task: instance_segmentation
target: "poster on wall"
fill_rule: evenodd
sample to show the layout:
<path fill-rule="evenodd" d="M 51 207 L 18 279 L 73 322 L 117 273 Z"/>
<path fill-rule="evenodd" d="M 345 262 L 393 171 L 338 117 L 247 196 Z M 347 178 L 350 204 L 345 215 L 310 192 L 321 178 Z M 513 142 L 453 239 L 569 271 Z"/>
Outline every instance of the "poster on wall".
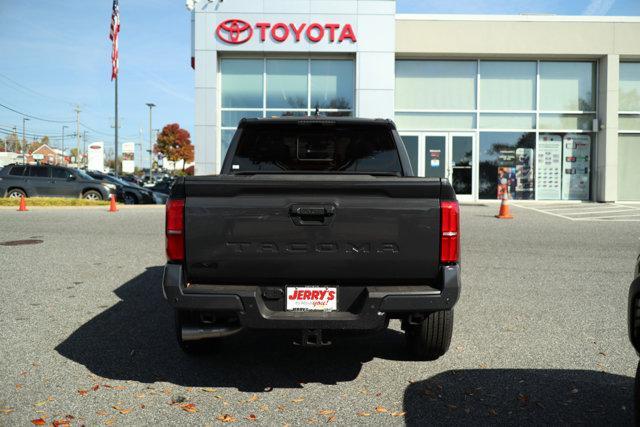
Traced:
<path fill-rule="evenodd" d="M 562 157 L 562 138 L 558 135 L 546 135 L 542 134 L 538 142 L 537 149 L 538 148 L 535 187 L 538 200 L 561 200 L 561 179 Z"/>
<path fill-rule="evenodd" d="M 508 149 L 501 149 L 498 153 L 498 167 L 497 190 L 497 198 L 500 200 L 505 193 L 509 199 L 513 199 L 516 191 L 516 150 Z"/>
<path fill-rule="evenodd" d="M 133 174 L 135 171 L 135 143 L 129 143 L 122 143 L 122 172 L 128 174 Z"/>
<path fill-rule="evenodd" d="M 562 196 L 564 200 L 589 200 L 590 186 L 590 167 L 591 139 L 590 135 L 578 134 L 566 134 L 563 140 L 563 147 L 562 186 Z"/>
<path fill-rule="evenodd" d="M 522 200 L 531 200 L 535 198 L 534 185 L 534 172 L 533 159 L 535 150 L 530 148 L 518 148 L 516 151 L 516 178 L 515 199 Z"/>
<path fill-rule="evenodd" d="M 88 147 L 88 151 L 87 155 L 88 161 L 87 169 L 97 171 L 104 172 L 104 142 L 94 142 Z"/>

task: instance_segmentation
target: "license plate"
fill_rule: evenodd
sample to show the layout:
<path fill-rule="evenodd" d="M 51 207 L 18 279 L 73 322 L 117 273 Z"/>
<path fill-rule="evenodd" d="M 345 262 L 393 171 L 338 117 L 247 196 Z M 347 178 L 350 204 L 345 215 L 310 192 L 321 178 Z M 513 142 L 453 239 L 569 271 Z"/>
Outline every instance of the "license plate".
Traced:
<path fill-rule="evenodd" d="M 287 311 L 337 311 L 337 288 L 333 287 L 287 287 L 287 292 L 286 307 Z"/>

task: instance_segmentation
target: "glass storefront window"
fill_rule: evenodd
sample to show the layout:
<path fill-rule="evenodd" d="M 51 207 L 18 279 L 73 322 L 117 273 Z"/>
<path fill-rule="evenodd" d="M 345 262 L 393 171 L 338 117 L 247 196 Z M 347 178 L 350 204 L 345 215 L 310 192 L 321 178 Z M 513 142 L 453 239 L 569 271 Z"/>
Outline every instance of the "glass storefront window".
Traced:
<path fill-rule="evenodd" d="M 474 113 L 401 113 L 399 112 L 394 115 L 398 129 L 415 130 L 466 130 L 475 128 L 476 116 Z"/>
<path fill-rule="evenodd" d="M 480 116 L 480 129 L 503 129 L 507 130 L 516 129 L 535 129 L 535 114 L 511 114 L 489 113 L 482 113 Z"/>
<path fill-rule="evenodd" d="M 493 132 L 480 132 L 480 167 L 479 198 L 484 199 L 493 199 L 500 198 L 505 191 L 512 199 L 535 199 L 534 178 L 534 155 L 536 146 L 535 133 Z"/>
<path fill-rule="evenodd" d="M 620 63 L 619 101 L 619 110 L 621 111 L 640 112 L 640 63 Z"/>
<path fill-rule="evenodd" d="M 263 108 L 263 82 L 264 64 L 263 60 L 237 59 L 225 59 L 221 61 L 221 94 L 222 108 Z"/>
<path fill-rule="evenodd" d="M 620 135 L 618 149 L 618 199 L 622 201 L 640 201 L 640 174 L 638 168 L 638 162 L 640 158 L 640 135 Z"/>
<path fill-rule="evenodd" d="M 405 147 L 411 164 L 414 175 L 418 177 L 419 171 L 419 137 L 415 135 L 403 135 L 402 138 Z"/>
<path fill-rule="evenodd" d="M 549 130 L 557 129 L 560 130 L 576 130 L 591 131 L 593 127 L 593 121 L 596 115 L 590 114 L 540 114 L 540 129 Z"/>
<path fill-rule="evenodd" d="M 480 109 L 485 110 L 536 110 L 536 74 L 537 66 L 536 62 L 494 61 L 480 61 Z"/>
<path fill-rule="evenodd" d="M 224 159 L 231 143 L 233 137 L 235 133 L 235 129 L 223 129 L 221 132 L 221 159 Z"/>
<path fill-rule="evenodd" d="M 307 97 L 308 89 L 308 60 L 267 60 L 266 65 L 266 108 L 307 108 L 308 101 Z"/>
<path fill-rule="evenodd" d="M 619 129 L 622 131 L 640 131 L 640 115 L 621 114 L 619 117 Z"/>
<path fill-rule="evenodd" d="M 353 100 L 355 92 L 355 75 L 354 62 L 351 60 L 311 60 L 310 68 L 311 76 L 311 103 L 310 107 L 313 111 L 316 107 L 322 109 L 343 109 L 348 110 L 353 109 L 354 104 Z"/>
<path fill-rule="evenodd" d="M 395 100 L 396 109 L 437 109 L 474 110 L 476 106 L 476 95 L 477 61 L 427 61 L 397 60 L 396 65 L 396 77 Z"/>
<path fill-rule="evenodd" d="M 235 128 L 239 122 L 243 118 L 263 118 L 263 111 L 239 111 L 233 110 L 231 111 L 222 111 L 221 123 L 222 127 L 231 127 Z"/>
<path fill-rule="evenodd" d="M 551 62 L 541 61 L 540 66 L 540 110 L 545 111 L 595 111 L 596 76 L 596 64 L 592 62 Z"/>

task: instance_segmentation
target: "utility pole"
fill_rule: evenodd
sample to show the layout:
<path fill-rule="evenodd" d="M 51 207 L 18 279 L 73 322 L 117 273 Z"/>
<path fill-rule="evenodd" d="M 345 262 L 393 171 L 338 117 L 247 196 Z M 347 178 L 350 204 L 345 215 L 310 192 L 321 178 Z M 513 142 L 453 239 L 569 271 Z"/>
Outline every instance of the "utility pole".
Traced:
<path fill-rule="evenodd" d="M 65 141 L 65 129 L 69 127 L 65 125 L 63 125 L 62 128 L 62 151 L 63 163 L 64 161 Z"/>
<path fill-rule="evenodd" d="M 77 150 L 76 155 L 76 164 L 78 168 L 79 166 L 79 159 L 81 158 L 80 153 L 80 114 L 81 110 L 77 104 L 75 111 L 77 116 L 76 125 L 76 146 Z"/>
<path fill-rule="evenodd" d="M 153 155 L 153 147 L 152 120 L 152 110 L 156 105 L 152 103 L 148 103 L 146 104 L 149 108 L 149 137 L 150 151 L 149 149 L 150 159 L 149 176 L 150 182 L 152 177 Z"/>
<path fill-rule="evenodd" d="M 23 135 L 22 147 L 23 163 L 26 164 L 26 158 L 25 154 L 26 148 L 26 136 L 25 138 L 26 132 L 26 121 L 29 121 L 30 119 L 26 117 L 23 117 Z"/>
<path fill-rule="evenodd" d="M 15 137 L 15 141 L 18 141 L 17 126 L 14 126 L 13 129 L 13 134 Z M 18 147 L 13 146 L 13 150 L 16 150 L 17 153 Z"/>

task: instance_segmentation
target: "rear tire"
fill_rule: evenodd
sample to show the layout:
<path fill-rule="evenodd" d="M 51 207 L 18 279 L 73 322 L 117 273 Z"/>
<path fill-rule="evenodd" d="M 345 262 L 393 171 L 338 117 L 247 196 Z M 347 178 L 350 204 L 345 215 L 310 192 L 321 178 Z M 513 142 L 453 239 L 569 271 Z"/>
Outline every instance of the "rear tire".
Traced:
<path fill-rule="evenodd" d="M 138 200 L 137 198 L 134 194 L 130 193 L 125 193 L 123 199 L 124 197 L 124 203 L 128 205 L 133 205 L 138 204 Z"/>
<path fill-rule="evenodd" d="M 198 321 L 196 318 L 197 313 L 191 311 L 175 309 L 175 330 L 177 342 L 183 352 L 190 355 L 199 355 L 211 352 L 215 348 L 215 344 L 219 341 L 216 339 L 210 339 L 194 341 L 184 341 L 182 338 L 182 326 L 185 325 L 192 324 Z"/>
<path fill-rule="evenodd" d="M 94 200 L 99 201 L 103 200 L 103 198 L 99 191 L 94 190 L 90 190 L 83 193 L 83 199 L 88 200 Z"/>
<path fill-rule="evenodd" d="M 14 198 L 18 199 L 22 197 L 27 197 L 26 193 L 22 190 L 18 188 L 13 188 L 9 190 L 8 189 L 6 197 L 10 198 Z"/>
<path fill-rule="evenodd" d="M 635 379 L 634 399 L 635 409 L 634 407 L 635 417 L 635 425 L 640 427 L 640 361 L 637 367 Z"/>
<path fill-rule="evenodd" d="M 431 361 L 435 360 L 444 355 L 449 348 L 453 330 L 453 310 L 444 310 L 430 313 L 418 325 L 409 325 L 405 332 L 408 348 L 411 354 L 416 360 Z"/>

